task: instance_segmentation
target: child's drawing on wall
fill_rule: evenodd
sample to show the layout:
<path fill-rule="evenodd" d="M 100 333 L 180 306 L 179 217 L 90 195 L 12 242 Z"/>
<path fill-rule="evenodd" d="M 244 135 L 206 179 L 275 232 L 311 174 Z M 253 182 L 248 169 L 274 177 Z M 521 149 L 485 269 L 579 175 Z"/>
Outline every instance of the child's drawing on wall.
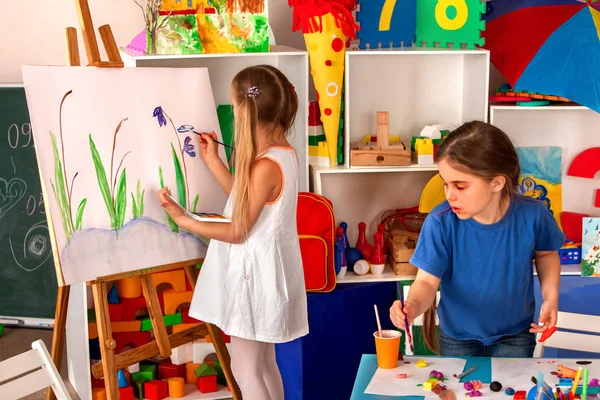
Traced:
<path fill-rule="evenodd" d="M 600 218 L 588 218 L 583 219 L 582 252 L 582 276 L 591 277 L 600 277 L 600 232 L 599 228 L 600 224 Z"/>

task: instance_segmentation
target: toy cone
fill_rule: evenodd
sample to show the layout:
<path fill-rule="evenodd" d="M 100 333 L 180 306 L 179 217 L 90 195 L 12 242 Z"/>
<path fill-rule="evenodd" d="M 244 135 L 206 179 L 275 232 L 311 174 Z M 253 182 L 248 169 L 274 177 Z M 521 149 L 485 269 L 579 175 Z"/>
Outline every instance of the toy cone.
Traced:
<path fill-rule="evenodd" d="M 356 0 L 290 0 L 289 4 L 294 7 L 294 17 L 293 30 L 302 29 L 310 61 L 311 71 L 317 94 L 323 127 L 328 147 L 331 166 L 337 165 L 337 146 L 339 127 L 346 44 L 347 40 L 355 39 L 357 26 L 352 15 L 352 11 L 356 5 Z"/>

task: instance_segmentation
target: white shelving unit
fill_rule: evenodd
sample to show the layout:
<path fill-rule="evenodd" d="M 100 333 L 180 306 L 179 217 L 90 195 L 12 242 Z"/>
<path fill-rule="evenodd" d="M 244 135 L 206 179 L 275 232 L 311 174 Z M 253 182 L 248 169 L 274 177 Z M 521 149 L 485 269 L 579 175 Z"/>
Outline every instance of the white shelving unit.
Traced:
<path fill-rule="evenodd" d="M 345 164 L 331 168 L 311 166 L 311 187 L 313 191 L 332 200 L 337 223 L 344 221 L 348 223 L 347 235 L 351 244 L 355 243 L 358 235 L 357 224 L 362 221 L 367 224 L 367 238 L 372 243 L 380 212 L 387 210 L 417 206 L 423 187 L 437 171 L 436 165 L 418 165 L 391 167 L 351 167 L 350 162 L 349 142 L 360 141 L 364 136 L 376 134 L 376 111 L 389 111 L 389 136 L 400 136 L 405 144 L 410 145 L 411 137 L 418 136 L 424 126 L 438 123 L 456 126 L 471 120 L 488 120 L 489 54 L 488 50 L 467 50 L 408 48 L 390 50 L 348 51 L 346 55 L 345 78 L 345 130 L 344 134 Z"/>
<path fill-rule="evenodd" d="M 300 165 L 300 191 L 308 191 L 308 105 L 309 65 L 307 52 L 284 46 L 272 46 L 272 51 L 267 53 L 222 53 L 218 54 L 134 56 L 121 49 L 121 55 L 126 67 L 169 68 L 193 68 L 204 67 L 208 68 L 213 93 L 216 105 L 230 104 L 230 84 L 236 73 L 245 68 L 254 65 L 267 64 L 277 67 L 288 77 L 295 87 L 299 100 L 299 109 L 290 141 L 297 151 Z M 84 284 L 71 285 L 67 323 L 67 358 L 69 379 L 81 399 L 92 399 L 90 375 L 90 357 L 89 353 L 87 309 L 94 307 L 91 292 Z M 192 391 L 191 385 L 186 390 L 187 395 L 183 399 L 192 400 L 201 399 L 206 400 L 230 398 L 232 394 L 225 388 L 211 394 L 203 394 L 198 391 Z M 190 95 L 184 86 L 181 90 L 182 96 Z"/>
<path fill-rule="evenodd" d="M 231 104 L 230 97 L 230 84 L 236 73 L 245 68 L 253 65 L 266 64 L 274 66 L 281 70 L 293 84 L 299 99 L 299 109 L 290 141 L 298 153 L 300 165 L 300 190 L 308 191 L 308 135 L 309 73 L 308 52 L 284 46 L 272 46 L 272 51 L 265 53 L 230 53 L 179 55 L 153 55 L 134 56 L 121 49 L 121 56 L 126 66 L 131 67 L 195 68 L 200 67 L 208 68 L 213 93 L 216 105 Z M 186 88 L 181 88 L 182 95 L 186 93 Z"/>

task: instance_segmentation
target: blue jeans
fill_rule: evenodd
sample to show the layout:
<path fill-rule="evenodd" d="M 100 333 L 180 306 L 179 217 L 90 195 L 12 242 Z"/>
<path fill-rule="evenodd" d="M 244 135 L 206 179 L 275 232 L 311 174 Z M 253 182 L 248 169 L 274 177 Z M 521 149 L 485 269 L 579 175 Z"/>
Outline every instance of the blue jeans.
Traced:
<path fill-rule="evenodd" d="M 452 338 L 440 331 L 440 350 L 442 356 L 475 356 L 498 357 L 531 358 L 533 354 L 536 343 L 536 337 L 534 333 L 530 333 L 529 328 L 515 335 L 505 336 L 501 338 L 496 342 L 487 346 L 476 340 L 460 340 Z"/>

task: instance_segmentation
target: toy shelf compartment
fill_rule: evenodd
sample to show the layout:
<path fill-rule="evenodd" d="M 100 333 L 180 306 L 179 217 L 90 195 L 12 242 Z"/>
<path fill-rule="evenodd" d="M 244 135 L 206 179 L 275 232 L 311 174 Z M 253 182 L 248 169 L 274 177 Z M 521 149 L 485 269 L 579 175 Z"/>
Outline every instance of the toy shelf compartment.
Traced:
<path fill-rule="evenodd" d="M 272 46 L 271 52 L 257 53 L 230 53 L 175 55 L 145 55 L 139 56 L 133 55 L 121 48 L 121 55 L 126 67 L 194 68 L 201 67 L 208 68 L 213 93 L 216 105 L 231 104 L 230 95 L 230 84 L 236 73 L 245 68 L 255 65 L 266 64 L 274 66 L 281 70 L 294 85 L 299 101 L 299 110 L 289 140 L 297 152 L 300 166 L 300 191 L 308 191 L 308 105 L 309 65 L 307 52 L 285 46 Z M 182 87 L 182 93 L 186 90 Z"/>

